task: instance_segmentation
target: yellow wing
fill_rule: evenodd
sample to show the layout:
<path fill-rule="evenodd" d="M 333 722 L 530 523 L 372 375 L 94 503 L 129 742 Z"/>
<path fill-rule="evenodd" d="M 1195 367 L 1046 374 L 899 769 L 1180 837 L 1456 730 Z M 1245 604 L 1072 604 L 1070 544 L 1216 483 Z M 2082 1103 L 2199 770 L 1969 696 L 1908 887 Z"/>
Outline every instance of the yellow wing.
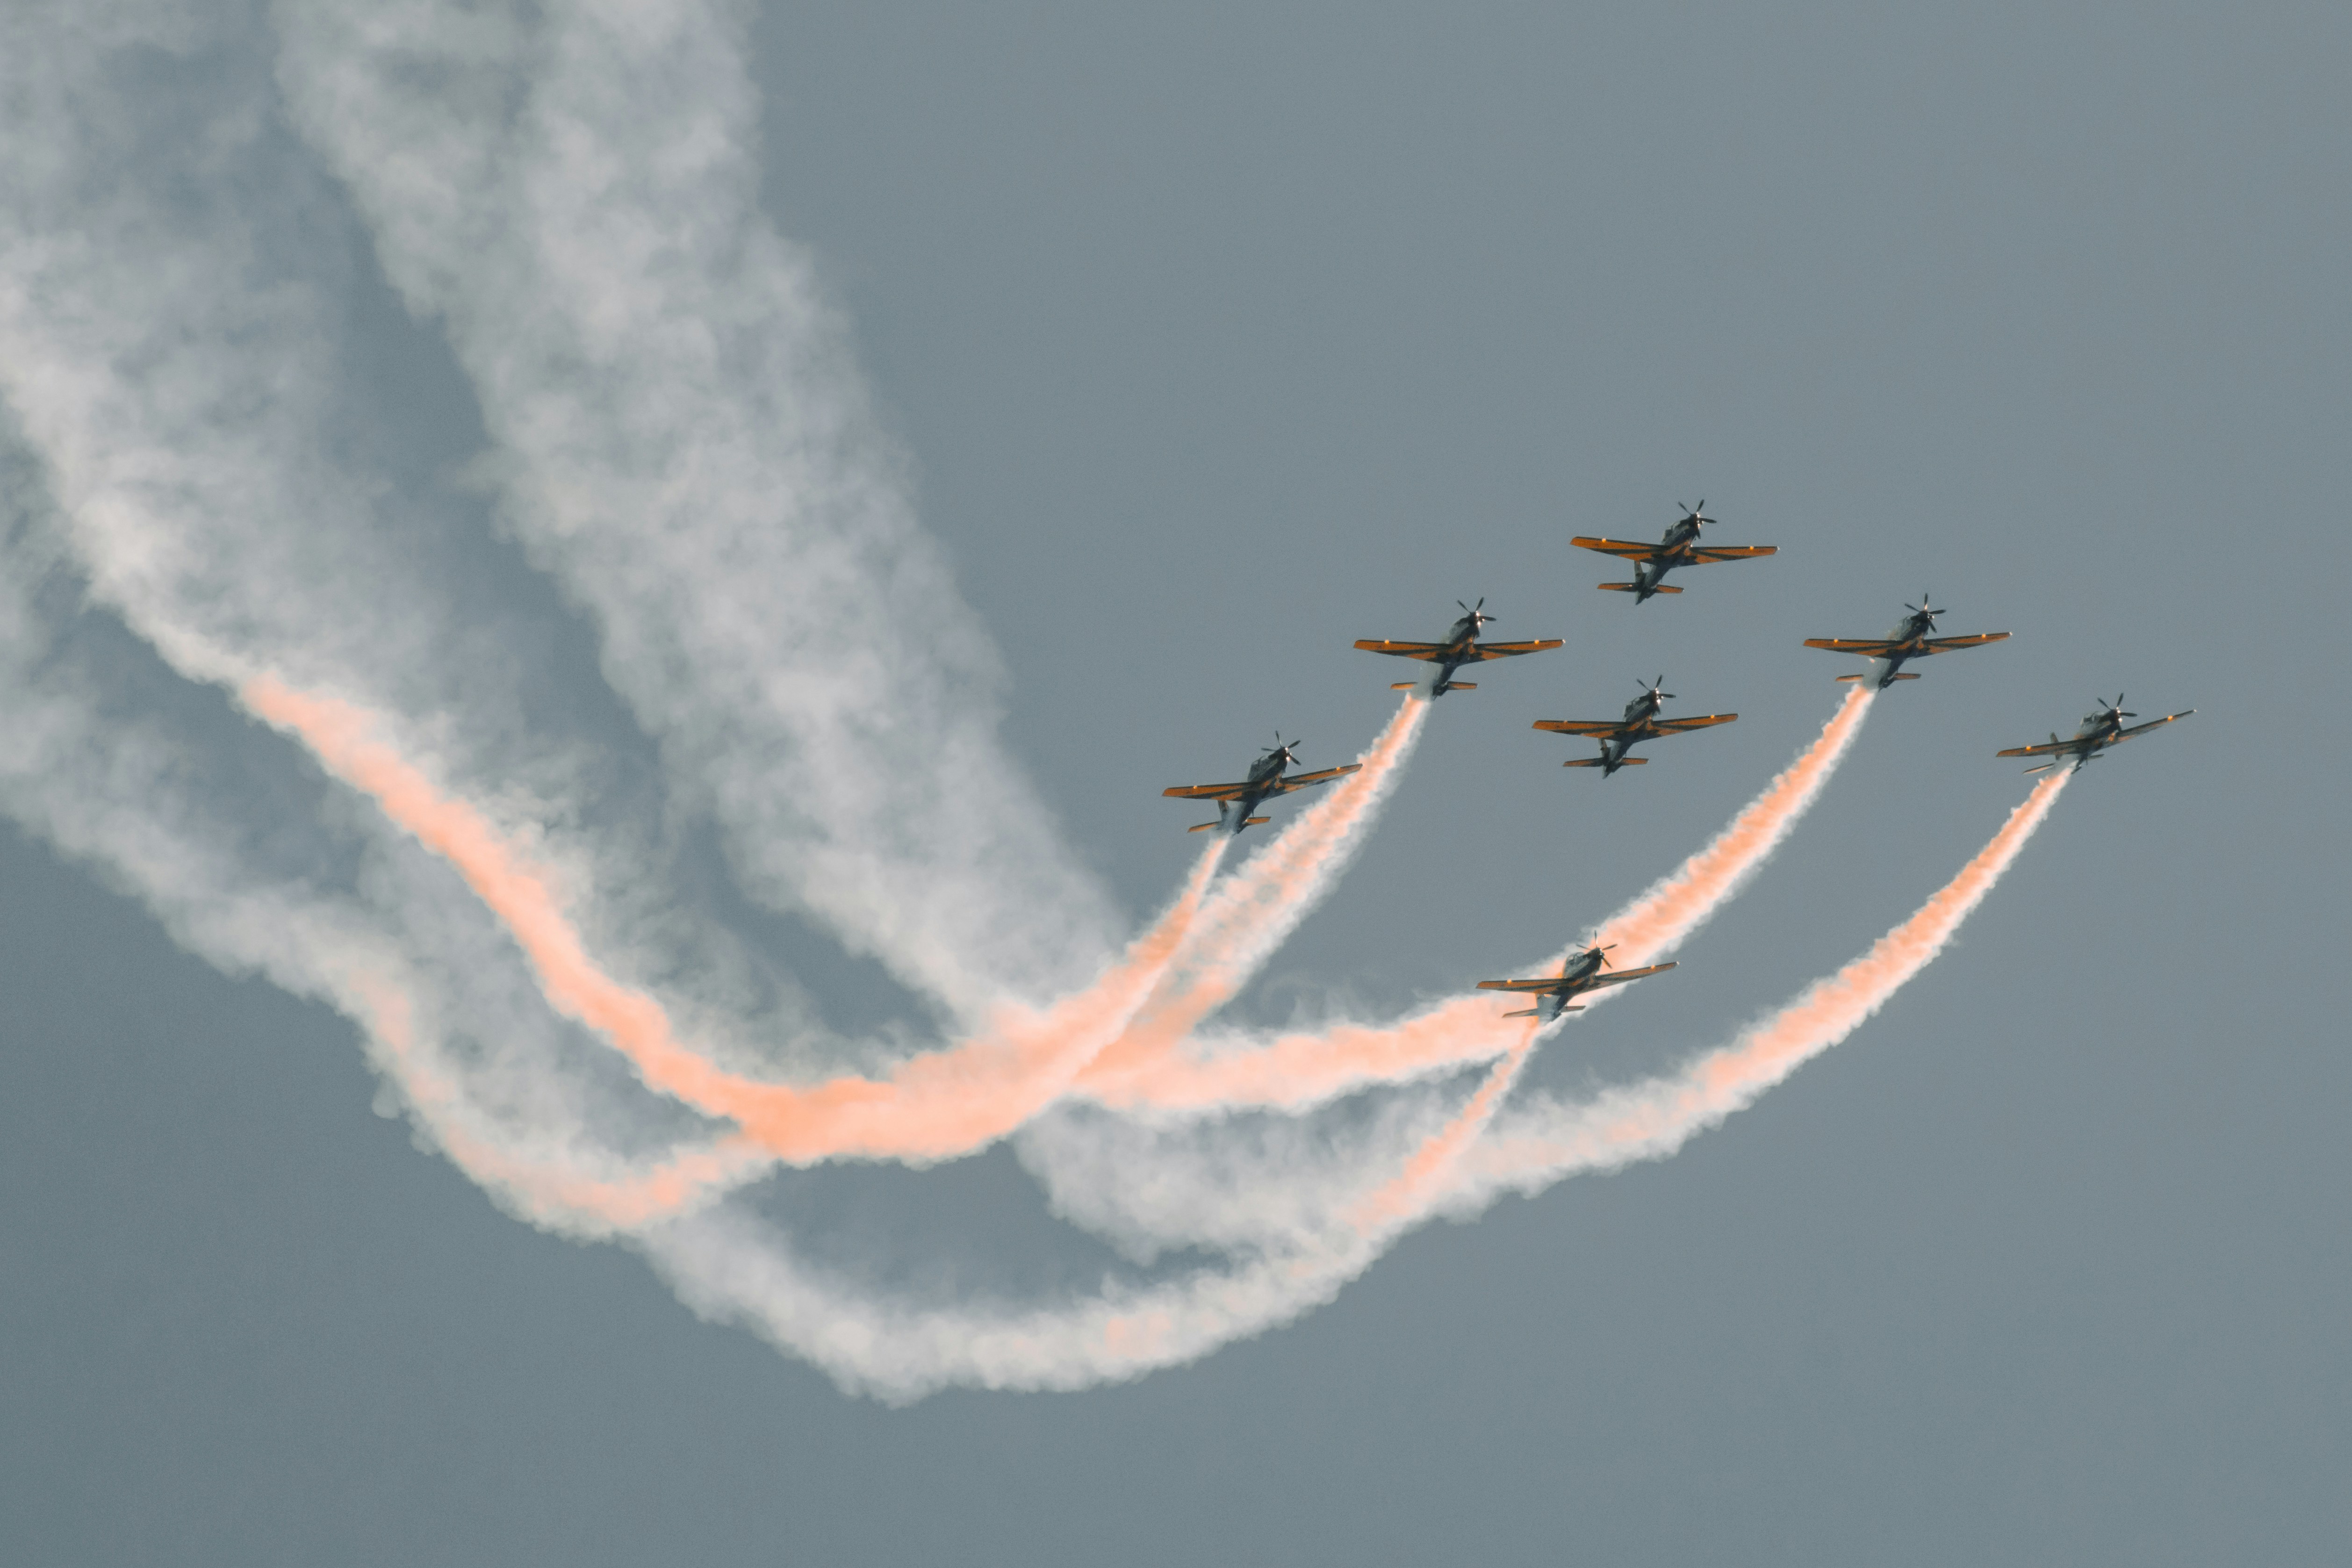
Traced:
<path fill-rule="evenodd" d="M 1196 799 L 1227 799 L 1237 798 L 1248 789 L 1247 784 L 1201 784 L 1189 786 L 1173 786 L 1163 791 L 1164 796 Z"/>
<path fill-rule="evenodd" d="M 1477 982 L 1477 988 L 1510 992 L 1541 992 L 1559 990 L 1565 983 L 1557 977 L 1541 979 L 1494 980 Z"/>
<path fill-rule="evenodd" d="M 1269 794 L 1286 793 L 1318 784 L 1360 770 L 1361 763 L 1350 763 L 1309 773 L 1283 778 L 1276 782 Z"/>
<path fill-rule="evenodd" d="M 1777 546 L 1693 546 L 1690 552 L 1690 563 L 1708 563 L 1768 556 L 1777 553 Z"/>
<path fill-rule="evenodd" d="M 1615 733 L 1624 726 L 1615 721 L 1537 721 L 1532 727 L 1540 731 L 1582 736 L 1602 736 Z"/>
<path fill-rule="evenodd" d="M 2004 632 L 1992 634 L 1977 634 L 1928 639 L 1923 650 L 1926 654 L 1969 648 L 2008 638 L 2011 634 Z"/>
<path fill-rule="evenodd" d="M 1661 733 L 1678 733 L 1736 721 L 1738 716 L 1736 712 L 1687 717 L 1653 721 L 1654 729 Z"/>
<path fill-rule="evenodd" d="M 1353 645 L 1356 649 L 1428 661 L 1436 661 L 1446 653 L 1448 645 L 1375 639 L 1360 639 Z"/>
<path fill-rule="evenodd" d="M 1563 639 L 1553 638 L 1507 643 L 1474 643 L 1465 662 L 1473 660 L 1483 661 L 1547 650 L 1563 646 Z"/>
<path fill-rule="evenodd" d="M 1803 647 L 1874 658 L 1889 657 L 1900 645 L 1895 641 L 1881 639 L 1816 638 L 1804 640 Z"/>
<path fill-rule="evenodd" d="M 1613 971 L 1587 981 L 1582 989 L 1596 989 L 1638 979 L 1676 967 L 1676 963 L 1670 962 L 1639 968 Z"/>
<path fill-rule="evenodd" d="M 1570 542 L 1574 546 L 1633 560 L 1648 560 L 1665 552 L 1657 543 L 1624 542 L 1591 536 L 1576 536 Z"/>

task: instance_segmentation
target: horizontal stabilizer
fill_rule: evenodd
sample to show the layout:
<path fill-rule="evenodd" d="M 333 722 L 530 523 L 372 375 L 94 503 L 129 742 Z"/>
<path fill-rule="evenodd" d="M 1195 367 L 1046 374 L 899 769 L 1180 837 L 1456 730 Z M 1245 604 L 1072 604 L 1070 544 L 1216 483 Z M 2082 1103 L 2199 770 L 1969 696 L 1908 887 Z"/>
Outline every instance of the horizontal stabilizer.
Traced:
<path fill-rule="evenodd" d="M 1268 822 L 1270 817 L 1263 816 L 1258 816 L 1246 818 L 1243 826 L 1261 825 Z"/>
<path fill-rule="evenodd" d="M 1834 679 L 1841 682 L 1859 681 L 1867 678 L 1868 671 L 1864 671 L 1840 675 Z"/>
<path fill-rule="evenodd" d="M 1469 690 L 1477 689 L 1477 682 L 1457 681 L 1446 682 L 1446 689 L 1453 690 Z"/>
<path fill-rule="evenodd" d="M 1563 763 L 1563 767 L 1601 767 L 1605 765 L 1603 760 L 1597 758 L 1588 758 L 1584 759 L 1572 759 Z"/>
<path fill-rule="evenodd" d="M 1527 1017 L 1538 1016 L 1539 1007 L 1509 1012 L 1504 1015 L 1505 1017 Z"/>
<path fill-rule="evenodd" d="M 1223 823 L 1207 823 L 1191 826 L 1187 829 L 1188 833 L 1194 833 L 1213 830 L 1221 826 Z"/>
<path fill-rule="evenodd" d="M 1911 672 L 1895 673 L 1886 679 L 1895 681 L 1908 680 L 1915 680 L 1921 678 L 1919 674 Z"/>
<path fill-rule="evenodd" d="M 1408 690 L 1414 689 L 1420 683 L 1416 681 L 1392 683 L 1391 690 Z"/>
<path fill-rule="evenodd" d="M 1596 585 L 1600 589 L 1609 591 L 1637 592 L 1638 584 L 1632 583 L 1602 583 Z"/>

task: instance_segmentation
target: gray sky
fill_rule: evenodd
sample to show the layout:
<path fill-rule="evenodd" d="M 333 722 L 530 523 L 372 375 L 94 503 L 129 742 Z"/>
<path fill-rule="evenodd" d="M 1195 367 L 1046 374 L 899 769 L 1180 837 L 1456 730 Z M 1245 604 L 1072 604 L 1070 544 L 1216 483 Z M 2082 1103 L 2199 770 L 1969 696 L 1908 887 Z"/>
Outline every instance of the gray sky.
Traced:
<path fill-rule="evenodd" d="M 2346 20 L 2334 9 L 1633 8 L 1570 18 L 1524 7 L 966 8 L 772 6 L 749 32 L 765 214 L 810 253 L 958 587 L 1003 658 L 1003 743 L 1051 809 L 1030 830 L 1138 918 L 1162 901 L 1198 846 L 1163 785 L 1228 773 L 1281 725 L 1322 766 L 1360 750 L 1394 701 L 1356 637 L 1435 637 L 1457 597 L 1488 596 L 1501 635 L 1569 639 L 1448 700 L 1361 859 L 1234 1009 L 1246 1021 L 1396 1013 L 1573 937 L 1705 840 L 1828 716 L 1841 664 L 1800 639 L 1878 633 L 1924 588 L 1958 606 L 1945 629 L 2016 634 L 1891 693 L 1798 837 L 1663 978 L 1551 1038 L 1534 1077 L 1563 1090 L 1680 1060 L 1857 953 L 1976 850 L 2026 782 L 1990 752 L 2072 725 L 2095 692 L 2197 717 L 2086 772 L 1955 947 L 1842 1047 L 1677 1155 L 1416 1231 L 1325 1309 L 1190 1365 L 1085 1394 L 943 1393 L 905 1409 L 857 1399 L 740 1329 L 699 1321 L 637 1256 L 520 1225 L 385 1116 L 356 1029 L 331 1009 L 190 955 L 74 835 L 111 830 L 15 783 L 0 862 L 4 1532 L 40 1562 L 1866 1563 L 2327 1561 L 2347 1533 L 2346 1154 L 2341 789 L 2348 750 L 2322 643 L 2344 582 Z M 380 679 L 428 710 L 440 639 L 468 638 L 467 700 L 545 743 L 525 779 L 496 723 L 446 740 L 451 767 L 556 795 L 577 764 L 583 866 L 627 865 L 663 754 L 600 673 L 596 616 L 481 498 L 478 381 L 388 285 L 369 219 L 278 94 L 265 29 L 231 6 L 193 52 L 105 56 L 101 94 L 10 135 L 72 148 L 169 219 L 155 255 L 250 224 L 248 288 L 283 273 L 320 297 L 321 449 L 377 477 L 383 536 L 419 542 L 348 588 L 441 605 Z M 100 610 L 66 638 L 95 736 L 146 736 L 235 864 L 378 896 L 404 863 L 369 847 L 367 816 Z M 927 1172 L 839 1167 L 777 1180 L 760 1200 L 814 1257 L 884 1286 L 988 1297 L 1080 1288 L 1111 1255 L 1063 1225 L 1006 1149 Z M 930 1022 L 879 967 L 745 897 L 715 839 L 687 835 L 659 887 L 681 910 L 645 951 L 793 973 L 807 995 L 757 994 L 756 1022 L 799 1015 L 845 1035 Z M 1743 715 L 1610 781 L 1567 771 L 1532 717 L 1603 717 L 1661 669 L 1688 706 Z M 1725 539 L 1782 547 L 1636 610 L 1569 534 L 1651 534 L 1704 495 Z M 452 1002 L 503 1017 L 512 977 L 464 965 L 496 935 L 453 894 L 411 936 L 453 964 Z M 82 206 L 17 203 L 7 236 L 121 233 L 94 178 Z M 266 115 L 226 174 L 185 149 L 243 104 Z M 942 636 L 919 594 L 852 606 L 913 644 Z M 268 448 L 220 460 L 293 499 L 322 482 Z M 194 906 L 162 913 L 193 944 L 246 941 Z M 223 534 L 235 571 L 279 569 L 269 537 Z"/>

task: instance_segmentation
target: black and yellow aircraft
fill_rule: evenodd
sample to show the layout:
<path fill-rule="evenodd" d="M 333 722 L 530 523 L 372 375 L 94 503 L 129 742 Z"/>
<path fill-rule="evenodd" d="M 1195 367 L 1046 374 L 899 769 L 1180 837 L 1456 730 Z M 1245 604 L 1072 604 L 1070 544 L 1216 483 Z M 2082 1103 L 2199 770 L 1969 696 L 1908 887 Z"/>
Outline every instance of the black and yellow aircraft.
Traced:
<path fill-rule="evenodd" d="M 1353 646 L 1358 649 L 1434 663 L 1439 666 L 1431 691 L 1433 699 L 1453 689 L 1475 689 L 1475 683 L 1454 681 L 1452 675 L 1461 665 L 1547 650 L 1562 646 L 1562 639 L 1555 638 L 1507 643 L 1479 643 L 1475 639 L 1482 626 L 1497 618 L 1483 615 L 1483 596 L 1475 607 L 1457 602 L 1465 613 L 1455 622 L 1442 643 L 1406 642 L 1380 639 L 1359 639 Z M 1418 686 L 1417 680 L 1393 683 L 1392 689 L 1406 690 Z"/>
<path fill-rule="evenodd" d="M 1236 835 L 1250 826 L 1265 823 L 1269 818 L 1250 813 L 1265 800 L 1331 781 L 1360 770 L 1361 763 L 1349 763 L 1307 774 L 1286 778 L 1283 771 L 1296 760 L 1296 741 L 1285 744 L 1276 734 L 1275 746 L 1253 763 L 1246 779 L 1241 783 L 1170 787 L 1162 793 L 1169 797 L 1216 800 L 1221 814 L 1217 822 L 1192 826 L 1189 832 L 1225 829 Z"/>
<path fill-rule="evenodd" d="M 1609 964 L 1604 955 L 1608 948 L 1595 945 L 1570 956 L 1558 977 L 1481 981 L 1476 988 L 1509 992 L 1539 994 L 1544 998 L 1534 1007 L 1504 1015 L 1511 1017 L 1541 1016 L 1548 1021 L 1559 1017 L 1563 1013 L 1582 1010 L 1580 1005 L 1570 1003 L 1570 998 L 1600 988 L 1623 984 L 1677 966 L 1671 962 L 1602 975 L 1599 972 Z"/>
<path fill-rule="evenodd" d="M 1587 536 L 1572 537 L 1571 545 L 1637 562 L 1635 581 L 1629 583 L 1601 583 L 1600 589 L 1633 593 L 1637 605 L 1655 594 L 1679 594 L 1682 589 L 1663 584 L 1667 572 L 1679 567 L 1767 556 L 1778 552 L 1775 546 L 1708 546 L 1698 543 L 1702 528 L 1717 521 L 1703 515 L 1704 500 L 1696 509 L 1685 509 L 1685 515 L 1670 527 L 1659 543 L 1650 544 Z"/>
<path fill-rule="evenodd" d="M 2026 770 L 2029 773 L 2056 767 L 2069 755 L 2074 759 L 2074 772 L 2114 744 L 2157 729 L 2195 712 L 2189 710 L 2126 728 L 2121 721 L 2138 715 L 2120 709 L 2122 694 L 2112 704 L 2096 698 L 2097 710 L 2084 719 L 2073 738 L 2063 740 L 2053 732 L 2049 742 L 2003 750 L 1996 754 L 2001 757 L 2050 756 L 2056 760 Z"/>
<path fill-rule="evenodd" d="M 1804 640 L 1804 647 L 1862 656 L 1878 661 L 1885 668 L 1876 672 L 1875 687 L 1883 690 L 1894 681 L 1917 679 L 1918 675 L 1900 673 L 1901 666 L 1908 660 L 1940 653 L 1977 647 L 2009 637 L 2007 632 L 1937 637 L 1930 637 L 1937 616 L 1948 612 L 1935 608 L 1925 593 L 1918 605 L 1905 605 L 1910 613 L 1885 639 L 1816 638 Z M 1872 678 L 1873 670 L 1838 676 L 1839 681 L 1858 681 Z"/>
<path fill-rule="evenodd" d="M 1537 721 L 1533 726 L 1536 730 L 1594 738 L 1600 746 L 1599 757 L 1571 760 L 1563 763 L 1564 767 L 1601 767 L 1605 778 L 1622 766 L 1646 764 L 1648 758 L 1629 756 L 1631 746 L 1646 741 L 1737 721 L 1737 713 L 1712 714 L 1667 720 L 1656 718 L 1664 700 L 1676 695 L 1663 692 L 1663 675 L 1654 685 L 1644 686 L 1640 696 L 1628 702 L 1620 721 Z"/>

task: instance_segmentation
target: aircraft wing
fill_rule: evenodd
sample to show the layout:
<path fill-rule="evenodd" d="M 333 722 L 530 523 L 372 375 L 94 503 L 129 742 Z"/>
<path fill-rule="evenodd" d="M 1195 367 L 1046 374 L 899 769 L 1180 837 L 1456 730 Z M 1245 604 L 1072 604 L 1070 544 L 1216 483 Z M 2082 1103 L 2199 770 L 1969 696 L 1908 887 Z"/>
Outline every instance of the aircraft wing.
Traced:
<path fill-rule="evenodd" d="M 1615 734 L 1625 727 L 1618 721 L 1536 721 L 1532 727 L 1538 730 L 1559 733 L 1597 737 Z"/>
<path fill-rule="evenodd" d="M 1895 641 L 1884 639 L 1815 638 L 1804 640 L 1804 647 L 1874 658 L 1888 658 L 1902 645 Z"/>
<path fill-rule="evenodd" d="M 1921 652 L 1930 654 L 1975 647 L 2007 638 L 2011 634 L 2005 633 L 1979 634 L 1927 639 Z"/>
<path fill-rule="evenodd" d="M 1477 988 L 1509 992 L 1532 993 L 1559 991 L 1566 983 L 1558 976 L 1536 979 L 1497 980 L 1477 982 Z"/>
<path fill-rule="evenodd" d="M 1995 754 L 2000 757 L 2011 757 L 2053 755 L 2076 752 L 2080 747 L 2080 742 L 2073 741 L 2049 742 L 2003 750 Z"/>
<path fill-rule="evenodd" d="M 1448 650 L 1449 645 L 1376 639 L 1360 639 L 1353 645 L 1357 649 L 1428 661 L 1438 661 Z"/>
<path fill-rule="evenodd" d="M 1689 552 L 1691 563 L 1708 563 L 1768 556 L 1777 553 L 1777 546 L 1714 546 L 1696 545 Z"/>
<path fill-rule="evenodd" d="M 2195 710 L 2191 710 L 2161 718 L 2120 731 L 2112 740 L 2116 741 L 2142 734 L 2189 715 Z"/>
<path fill-rule="evenodd" d="M 1738 716 L 1735 713 L 1724 713 L 1654 721 L 1654 727 L 1658 732 L 1669 734 L 1684 732 L 1735 721 Z"/>
<path fill-rule="evenodd" d="M 1361 763 L 1350 763 L 1308 773 L 1284 777 L 1275 782 L 1271 794 L 1284 794 L 1321 784 L 1360 770 Z"/>
<path fill-rule="evenodd" d="M 1633 560 L 1647 560 L 1667 552 L 1661 544 L 1649 542 L 1624 542 L 1589 536 L 1575 536 L 1570 542 L 1574 546 Z"/>
<path fill-rule="evenodd" d="M 1591 990 L 1629 982 L 1676 967 L 1675 961 L 1634 969 L 1612 971 L 1585 983 L 1581 989 Z"/>
<path fill-rule="evenodd" d="M 1231 784 L 1174 786 L 1162 791 L 1165 796 L 1181 798 L 1225 800 L 1238 798 L 1248 790 L 1249 785 L 1242 783 Z"/>
<path fill-rule="evenodd" d="M 1505 643 L 1472 643 L 1467 661 L 1483 661 L 1546 650 L 1562 646 L 1562 639 L 1553 638 Z"/>

